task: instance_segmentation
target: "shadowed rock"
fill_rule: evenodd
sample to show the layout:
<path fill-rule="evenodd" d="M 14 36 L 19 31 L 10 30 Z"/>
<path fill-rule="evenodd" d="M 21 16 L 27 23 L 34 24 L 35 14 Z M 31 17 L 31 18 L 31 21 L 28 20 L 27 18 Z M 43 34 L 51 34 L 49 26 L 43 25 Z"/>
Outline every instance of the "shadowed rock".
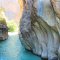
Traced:
<path fill-rule="evenodd" d="M 0 40 L 4 40 L 8 38 L 8 28 L 6 22 L 4 18 L 0 18 Z"/>

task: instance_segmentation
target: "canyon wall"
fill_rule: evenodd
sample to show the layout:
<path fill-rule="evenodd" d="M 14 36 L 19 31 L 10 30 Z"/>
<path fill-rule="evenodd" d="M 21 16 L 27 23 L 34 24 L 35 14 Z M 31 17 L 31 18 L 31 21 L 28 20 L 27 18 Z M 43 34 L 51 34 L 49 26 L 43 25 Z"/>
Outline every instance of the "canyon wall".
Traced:
<path fill-rule="evenodd" d="M 38 55 L 42 57 L 43 58 L 48 58 L 48 60 L 58 60 L 59 56 L 60 48 L 59 49 L 60 39 L 60 18 L 59 20 L 60 16 L 60 11 L 59 13 L 60 9 L 60 6 L 59 8 L 60 4 L 59 5 L 60 1 L 58 0 L 22 0 L 23 4 L 22 15 L 20 16 L 22 16 L 20 20 L 20 35 L 22 39 L 21 40 L 22 45 L 27 49 L 32 51 L 33 53 Z"/>

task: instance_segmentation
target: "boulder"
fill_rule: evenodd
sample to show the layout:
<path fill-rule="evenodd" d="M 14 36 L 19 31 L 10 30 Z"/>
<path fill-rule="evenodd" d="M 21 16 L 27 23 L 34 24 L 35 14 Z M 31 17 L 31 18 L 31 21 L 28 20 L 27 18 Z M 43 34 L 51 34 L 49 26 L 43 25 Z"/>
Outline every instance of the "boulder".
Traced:
<path fill-rule="evenodd" d="M 58 26 L 57 21 L 54 10 L 53 9 L 52 5 L 50 1 L 51 0 L 22 0 L 24 4 L 23 5 L 23 9 L 22 16 L 20 22 L 20 31 L 21 35 L 20 33 L 21 37 L 22 35 L 21 39 L 22 37 L 21 41 L 22 45 L 27 49 L 32 51 L 33 53 L 38 55 L 42 57 L 43 58 L 48 58 L 48 60 L 58 60 L 58 53 L 60 37 L 59 38 L 60 34 L 59 36 L 59 31 L 57 26 L 57 24 Z"/>
<path fill-rule="evenodd" d="M 0 18 L 0 40 L 4 40 L 8 38 L 8 28 L 6 22 L 4 18 Z"/>

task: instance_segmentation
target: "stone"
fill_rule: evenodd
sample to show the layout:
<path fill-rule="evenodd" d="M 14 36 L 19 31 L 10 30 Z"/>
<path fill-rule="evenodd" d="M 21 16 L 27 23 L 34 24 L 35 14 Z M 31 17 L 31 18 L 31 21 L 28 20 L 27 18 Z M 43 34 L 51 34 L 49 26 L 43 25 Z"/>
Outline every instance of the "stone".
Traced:
<path fill-rule="evenodd" d="M 8 38 L 8 28 L 5 20 L 0 19 L 0 41 L 5 40 Z"/>
<path fill-rule="evenodd" d="M 59 31 L 59 27 L 57 26 L 59 26 L 57 22 L 59 21 L 56 19 L 57 14 L 56 16 L 55 13 L 53 9 L 52 4 L 50 0 L 22 0 L 24 4 L 23 5 L 23 9 L 22 16 L 20 22 L 20 31 L 22 38 L 21 42 L 24 47 L 29 50 L 30 50 L 35 54 L 39 55 L 43 58 L 48 58 L 48 60 L 51 59 L 55 58 L 54 57 L 58 58 L 58 51 L 60 42 L 58 41 L 60 41 L 60 37 L 58 36 L 60 36 Z"/>
<path fill-rule="evenodd" d="M 51 60 L 58 60 L 58 58 L 54 58 L 52 59 L 48 59 Z"/>
<path fill-rule="evenodd" d="M 51 0 L 52 5 L 55 12 L 58 18 L 59 17 L 60 19 L 60 0 Z"/>

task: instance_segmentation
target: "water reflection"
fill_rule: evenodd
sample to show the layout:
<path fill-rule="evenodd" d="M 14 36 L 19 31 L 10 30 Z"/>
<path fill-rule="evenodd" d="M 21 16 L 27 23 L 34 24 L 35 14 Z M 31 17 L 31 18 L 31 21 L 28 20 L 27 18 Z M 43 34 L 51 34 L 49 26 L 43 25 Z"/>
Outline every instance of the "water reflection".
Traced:
<path fill-rule="evenodd" d="M 25 50 L 22 46 L 18 37 L 18 35 L 10 35 L 8 39 L 9 40 L 1 41 L 0 42 L 0 60 L 41 60 L 40 57 L 37 56 L 28 51 Z"/>

